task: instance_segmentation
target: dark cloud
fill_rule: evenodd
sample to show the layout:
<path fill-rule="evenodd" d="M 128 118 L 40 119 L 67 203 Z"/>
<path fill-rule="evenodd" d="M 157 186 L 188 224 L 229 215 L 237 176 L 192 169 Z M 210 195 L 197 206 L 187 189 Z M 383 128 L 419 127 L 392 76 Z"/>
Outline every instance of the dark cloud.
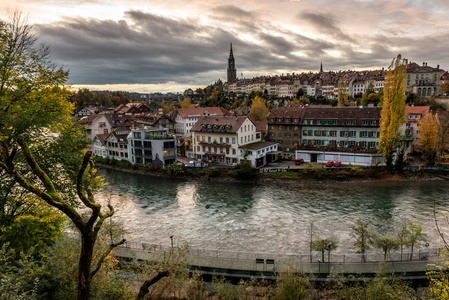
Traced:
<path fill-rule="evenodd" d="M 438 36 L 422 36 L 414 38 L 380 29 L 381 34 L 351 36 L 340 29 L 335 18 L 330 15 L 308 12 L 301 13 L 300 22 L 307 22 L 324 34 L 330 35 L 334 39 L 326 40 L 286 29 L 271 21 L 259 19 L 254 11 L 248 11 L 229 5 L 214 9 L 215 22 L 204 24 L 196 18 L 183 18 L 167 17 L 136 10 L 126 12 L 124 18 L 119 21 L 77 18 L 69 18 L 57 23 L 35 25 L 42 40 L 50 45 L 54 61 L 70 71 L 70 84 L 150 84 L 171 82 L 204 85 L 213 82 L 219 78 L 225 79 L 230 44 L 232 41 L 238 74 L 276 74 L 278 70 L 298 71 L 303 70 L 318 70 L 322 59 L 326 70 L 338 70 L 387 66 L 398 51 L 410 60 L 441 64 L 449 59 L 448 45 L 449 35 L 445 33 Z M 339 57 L 331 56 L 332 51 L 338 51 Z"/>
<path fill-rule="evenodd" d="M 346 34 L 338 27 L 337 28 L 336 22 L 333 16 L 329 14 L 322 13 L 308 12 L 300 13 L 300 18 L 305 21 L 309 23 L 319 32 L 323 34 L 331 36 L 338 40 L 349 42 L 354 42 L 353 38 Z"/>

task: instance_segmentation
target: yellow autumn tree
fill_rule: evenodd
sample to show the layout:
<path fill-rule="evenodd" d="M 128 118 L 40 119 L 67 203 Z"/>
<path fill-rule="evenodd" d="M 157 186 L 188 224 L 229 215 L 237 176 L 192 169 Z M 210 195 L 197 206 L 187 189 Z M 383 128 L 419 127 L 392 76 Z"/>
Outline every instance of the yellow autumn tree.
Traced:
<path fill-rule="evenodd" d="M 337 86 L 338 92 L 338 104 L 337 104 L 339 107 L 343 105 L 348 103 L 348 93 L 347 80 L 343 78 L 340 78 L 338 82 L 338 88 Z"/>
<path fill-rule="evenodd" d="M 390 169 L 393 165 L 393 159 L 399 145 L 399 129 L 404 121 L 406 109 L 406 98 L 405 94 L 406 84 L 406 70 L 407 60 L 402 58 L 400 54 L 395 58 L 394 58 L 386 73 L 384 88 L 384 96 L 383 105 L 381 113 L 380 130 L 380 136 L 379 140 L 380 152 L 385 159 L 386 163 Z"/>
<path fill-rule="evenodd" d="M 181 108 L 190 108 L 192 107 L 191 98 L 187 97 L 189 98 L 185 98 L 181 104 Z"/>
<path fill-rule="evenodd" d="M 267 119 L 268 113 L 269 111 L 267 107 L 264 99 L 258 96 L 257 95 L 254 99 L 250 109 L 250 116 L 251 120 L 256 121 L 261 121 L 265 122 Z"/>
<path fill-rule="evenodd" d="M 438 120 L 437 115 L 429 114 L 419 121 L 419 130 L 420 138 L 418 139 L 418 143 L 421 150 L 425 156 L 428 164 L 430 165 L 434 165 L 436 156 L 440 150 L 442 146 L 441 135 L 441 127 Z"/>

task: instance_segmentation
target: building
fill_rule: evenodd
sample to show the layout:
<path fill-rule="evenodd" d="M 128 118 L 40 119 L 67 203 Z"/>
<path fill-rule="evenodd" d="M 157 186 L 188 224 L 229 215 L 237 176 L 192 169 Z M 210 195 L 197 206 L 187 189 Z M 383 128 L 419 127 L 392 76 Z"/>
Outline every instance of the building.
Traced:
<path fill-rule="evenodd" d="M 232 44 L 231 42 L 230 49 L 230 55 L 228 60 L 227 79 L 227 83 L 236 81 L 237 77 L 236 75 L 235 60 L 233 55 Z"/>
<path fill-rule="evenodd" d="M 304 109 L 299 106 L 295 106 L 291 107 L 280 107 L 271 110 L 267 119 L 268 133 L 268 140 L 278 143 L 278 151 L 280 151 L 284 157 L 291 158 L 294 156 L 294 152 L 298 145 L 300 145 L 301 137 L 301 123 L 303 111 Z"/>
<path fill-rule="evenodd" d="M 175 136 L 169 134 L 168 129 L 163 129 L 148 127 L 144 127 L 140 129 L 132 129 L 127 137 L 128 141 L 128 156 L 131 163 L 143 165 L 150 164 L 158 168 L 164 168 L 168 165 L 174 163 L 176 160 L 176 143 Z"/>
<path fill-rule="evenodd" d="M 93 141 L 92 150 L 93 155 L 99 156 L 103 158 L 104 158 L 108 157 L 106 148 L 105 141 L 106 137 L 110 134 L 98 134 L 94 137 Z"/>
<path fill-rule="evenodd" d="M 233 117 L 231 116 L 207 116 L 198 120 L 191 129 L 192 135 L 194 156 L 198 160 L 202 160 L 222 164 L 237 164 L 244 160 L 250 161 L 253 167 L 263 166 L 273 158 L 269 154 L 277 151 L 277 144 L 272 142 L 270 143 L 264 143 L 261 138 L 261 133 L 257 131 L 256 125 L 246 116 Z"/>
<path fill-rule="evenodd" d="M 232 114 L 227 110 L 221 107 L 200 107 L 198 108 L 180 108 L 176 111 L 175 116 L 176 125 L 175 126 L 175 134 L 182 135 L 191 136 L 191 129 L 194 124 L 201 118 L 205 116 L 231 116 Z"/>
<path fill-rule="evenodd" d="M 428 66 L 426 62 L 425 62 L 420 66 L 412 61 L 411 63 L 407 64 L 407 70 L 406 81 L 407 79 L 406 95 L 413 93 L 420 97 L 427 97 L 439 95 L 439 91 L 441 86 L 441 78 L 442 71 L 439 67 L 439 65 L 435 68 Z"/>
<path fill-rule="evenodd" d="M 430 106 L 406 106 L 405 124 L 400 128 L 401 139 L 405 144 L 407 152 L 411 152 L 417 144 L 418 139 L 420 138 L 419 131 L 419 122 L 426 116 L 430 114 Z"/>
<path fill-rule="evenodd" d="M 118 160 L 128 160 L 128 142 L 127 137 L 130 132 L 129 128 L 123 127 L 119 127 L 109 134 L 105 139 L 105 149 L 108 157 Z"/>

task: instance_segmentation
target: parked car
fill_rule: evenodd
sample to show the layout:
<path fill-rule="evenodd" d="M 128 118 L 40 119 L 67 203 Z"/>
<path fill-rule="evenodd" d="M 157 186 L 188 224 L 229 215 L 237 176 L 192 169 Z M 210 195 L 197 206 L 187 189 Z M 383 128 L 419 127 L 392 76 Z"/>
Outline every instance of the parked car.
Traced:
<path fill-rule="evenodd" d="M 304 163 L 304 160 L 302 158 L 298 158 L 296 159 L 295 160 L 295 165 L 300 165 Z"/>
<path fill-rule="evenodd" d="M 333 161 L 329 161 L 324 165 L 327 167 L 333 167 L 334 166 L 334 162 Z"/>
<path fill-rule="evenodd" d="M 334 163 L 334 167 L 341 167 L 341 162 L 339 161 L 335 161 Z"/>

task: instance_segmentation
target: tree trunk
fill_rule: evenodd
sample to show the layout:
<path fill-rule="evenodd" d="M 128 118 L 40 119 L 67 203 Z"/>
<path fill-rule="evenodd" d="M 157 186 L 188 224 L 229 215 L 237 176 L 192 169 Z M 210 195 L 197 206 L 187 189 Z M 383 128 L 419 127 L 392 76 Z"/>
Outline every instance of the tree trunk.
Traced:
<path fill-rule="evenodd" d="M 411 247 L 410 261 L 411 259 L 412 261 L 413 255 L 414 245 L 412 242 Z"/>
<path fill-rule="evenodd" d="M 82 244 L 79 262 L 78 285 L 78 291 L 77 300 L 90 300 L 91 278 L 91 268 L 92 258 L 93 252 L 94 242 L 88 234 L 81 234 Z"/>

